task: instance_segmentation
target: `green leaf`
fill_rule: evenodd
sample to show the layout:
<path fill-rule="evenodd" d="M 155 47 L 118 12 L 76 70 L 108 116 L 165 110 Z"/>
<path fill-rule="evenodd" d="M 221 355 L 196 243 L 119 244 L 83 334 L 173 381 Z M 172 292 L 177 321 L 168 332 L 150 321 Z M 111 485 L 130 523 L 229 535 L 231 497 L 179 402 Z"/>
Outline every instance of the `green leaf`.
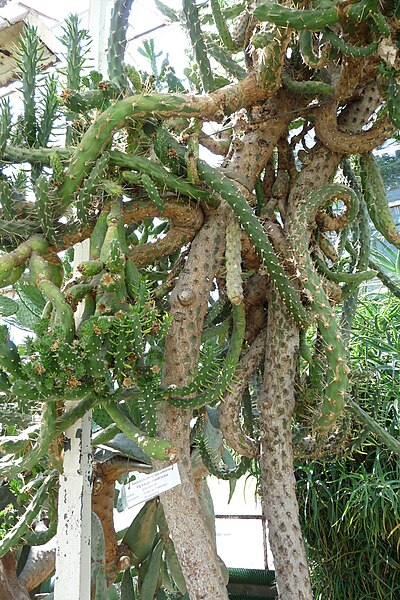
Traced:
<path fill-rule="evenodd" d="M 41 292 L 34 286 L 29 283 L 25 279 L 20 279 L 14 286 L 21 301 L 30 312 L 36 317 L 40 318 L 46 303 L 45 299 Z"/>

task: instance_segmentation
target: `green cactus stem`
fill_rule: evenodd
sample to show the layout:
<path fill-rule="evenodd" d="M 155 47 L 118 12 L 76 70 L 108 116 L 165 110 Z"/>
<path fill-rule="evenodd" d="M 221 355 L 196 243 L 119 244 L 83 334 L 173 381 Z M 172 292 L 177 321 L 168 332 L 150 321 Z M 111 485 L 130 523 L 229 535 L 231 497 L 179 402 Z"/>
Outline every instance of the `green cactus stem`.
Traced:
<path fill-rule="evenodd" d="M 332 48 L 340 52 L 346 56 L 355 57 L 361 57 L 368 56 L 372 54 L 377 50 L 378 46 L 378 42 L 372 42 L 363 47 L 350 44 L 343 39 L 343 37 L 340 37 L 328 28 L 323 31 L 324 40 L 328 42 Z"/>
<path fill-rule="evenodd" d="M 9 98 L 4 98 L 0 100 L 0 154 L 3 154 L 4 151 L 11 132 L 11 126 L 12 122 L 10 102 Z"/>
<path fill-rule="evenodd" d="M 224 16 L 222 12 L 219 0 L 211 0 L 211 9 L 213 16 L 214 22 L 217 28 L 220 37 L 227 50 L 231 53 L 235 51 L 235 46 Z"/>
<path fill-rule="evenodd" d="M 313 96 L 320 95 L 332 95 L 334 90 L 332 85 L 329 84 L 322 81 L 312 80 L 297 81 L 289 77 L 287 73 L 282 73 L 282 84 L 284 88 L 293 93 Z"/>
<path fill-rule="evenodd" d="M 309 322 L 310 318 L 307 311 L 303 306 L 296 290 L 285 273 L 273 248 L 260 223 L 251 208 L 234 183 L 216 169 L 199 160 L 198 165 L 199 173 L 204 182 L 217 192 L 226 200 L 233 210 L 242 227 L 248 234 L 253 244 L 263 260 L 269 275 L 276 285 L 289 313 L 296 322 L 303 325 Z"/>
<path fill-rule="evenodd" d="M 261 0 L 258 4 L 254 11 L 254 16 L 257 20 L 270 22 L 280 27 L 290 27 L 298 31 L 305 29 L 312 31 L 322 31 L 326 26 L 334 24 L 339 21 L 339 16 L 337 8 L 333 5 L 332 6 L 319 9 L 293 9 L 268 0 Z"/>
<path fill-rule="evenodd" d="M 41 62 L 44 55 L 44 48 L 37 33 L 37 28 L 29 24 L 25 24 L 23 34 L 19 41 L 19 46 L 17 60 L 18 69 L 22 82 L 22 87 L 24 111 L 24 121 L 23 134 L 29 147 L 36 145 L 37 129 L 36 85 L 37 75 L 40 70 Z"/>
<path fill-rule="evenodd" d="M 58 475 L 57 471 L 51 471 L 46 477 L 28 506 L 24 511 L 23 515 L 18 522 L 0 541 L 0 557 L 2 557 L 18 543 L 26 532 L 41 508 L 45 499 L 48 494 L 50 489 L 54 484 L 55 480 Z"/>
<path fill-rule="evenodd" d="M 122 203 L 120 199 L 114 199 L 111 204 L 110 212 L 107 217 L 107 229 L 101 249 L 100 254 L 100 261 L 103 262 L 111 273 L 120 274 L 123 272 L 125 264 L 125 254 L 123 248 L 125 241 L 121 239 L 121 225 L 123 230 L 123 214 Z"/>
<path fill-rule="evenodd" d="M 36 254 L 32 254 L 29 264 L 30 275 L 32 282 L 52 304 L 56 315 L 55 324 L 60 327 L 67 342 L 72 342 L 75 334 L 75 329 L 73 311 L 66 301 L 64 295 L 53 281 L 52 272 L 47 263 L 43 258 Z"/>
<path fill-rule="evenodd" d="M 243 79 L 246 75 L 246 70 L 241 66 L 237 60 L 234 60 L 228 52 L 210 37 L 208 37 L 206 41 L 207 49 L 210 54 L 229 74 L 238 79 Z"/>
<path fill-rule="evenodd" d="M 109 76 L 111 80 L 115 80 L 121 85 L 125 85 L 125 76 L 123 68 L 123 64 L 127 40 L 126 35 L 128 26 L 128 22 L 133 0 L 116 0 L 111 13 L 110 32 L 108 42 L 108 50 L 107 55 Z"/>
<path fill-rule="evenodd" d="M 146 174 L 142 174 L 141 178 L 141 182 L 146 191 L 149 198 L 160 212 L 164 212 L 165 206 L 159 195 L 158 191 L 151 178 Z"/>
<path fill-rule="evenodd" d="M 179 15 L 178 11 L 172 9 L 161 1 L 162 0 L 154 0 L 154 2 L 157 8 L 161 13 L 164 16 L 168 19 L 173 22 L 178 22 L 179 20 Z"/>
<path fill-rule="evenodd" d="M 242 281 L 241 256 L 241 251 L 242 247 L 241 242 L 241 229 L 234 216 L 232 214 L 228 216 L 228 223 L 226 229 L 226 246 L 225 253 L 226 275 L 226 289 L 228 298 L 233 305 L 237 305 L 242 303 L 244 298 Z"/>
<path fill-rule="evenodd" d="M 281 76 L 287 49 L 291 38 L 291 34 L 289 29 L 276 27 L 274 30 L 265 35 L 269 37 L 265 46 L 258 51 L 257 72 L 257 78 L 259 83 L 263 88 L 276 91 L 281 86 Z"/>
<path fill-rule="evenodd" d="M 99 260 L 100 258 L 101 251 L 108 227 L 107 223 L 107 219 L 109 211 L 110 210 L 108 205 L 104 205 L 97 218 L 97 220 L 90 237 L 90 260 Z"/>
<path fill-rule="evenodd" d="M 389 207 L 383 181 L 377 161 L 371 152 L 360 156 L 360 160 L 361 180 L 365 202 L 372 221 L 375 227 L 385 238 L 389 242 L 400 250 L 400 232 L 398 231 Z"/>
<path fill-rule="evenodd" d="M 334 312 L 325 293 L 320 279 L 313 265 L 309 252 L 308 227 L 312 224 L 319 209 L 337 197 L 343 198 L 346 194 L 350 197 L 355 196 L 355 192 L 349 188 L 333 184 L 328 184 L 315 191 L 298 206 L 291 224 L 291 230 L 288 234 L 288 244 L 295 249 L 296 267 L 301 273 L 300 278 L 306 291 L 308 300 L 317 322 L 326 358 L 326 385 L 323 397 L 314 422 L 315 431 L 323 435 L 330 430 L 343 410 L 345 395 L 348 383 L 348 374 L 349 370 L 346 363 L 346 350 L 340 336 Z"/>
<path fill-rule="evenodd" d="M 98 283 L 98 279 L 88 283 L 82 283 L 76 284 L 66 289 L 64 292 L 66 302 L 67 302 L 73 306 L 75 306 L 89 294 L 93 291 Z"/>
<path fill-rule="evenodd" d="M 87 261 L 83 261 L 78 265 L 77 270 L 82 276 L 86 277 L 90 277 L 98 274 L 102 272 L 104 268 L 104 263 L 100 260 L 91 260 Z"/>
<path fill-rule="evenodd" d="M 177 177 L 161 166 L 145 158 L 137 156 L 130 156 L 118 151 L 111 151 L 111 160 L 113 165 L 128 168 L 150 176 L 161 184 L 167 186 L 172 190 L 195 199 L 207 202 L 210 196 L 209 193 L 189 183 L 182 178 Z M 123 171 L 121 176 L 128 181 L 132 180 L 133 174 L 129 172 Z"/>
<path fill-rule="evenodd" d="M 183 0 L 182 5 L 185 23 L 192 45 L 196 61 L 198 65 L 203 89 L 205 92 L 209 92 L 213 90 L 215 85 L 206 47 L 200 25 L 200 19 L 198 9 L 195 0 Z"/>
<path fill-rule="evenodd" d="M 333 216 L 322 210 L 318 211 L 315 216 L 315 220 L 318 226 L 319 231 L 324 232 L 331 231 L 335 231 L 337 232 L 347 227 L 355 221 L 359 211 L 359 199 L 356 193 L 350 193 L 348 188 L 338 188 L 336 196 L 331 196 L 332 200 L 335 201 L 340 200 L 345 205 L 346 209 L 343 213 Z M 328 191 L 334 195 L 334 190 L 333 188 Z"/>
<path fill-rule="evenodd" d="M 104 175 L 109 162 L 110 156 L 108 152 L 103 152 L 96 162 L 89 176 L 85 179 L 79 192 L 76 204 L 77 215 L 78 219 L 83 226 L 87 225 L 89 218 L 89 211 L 94 199 L 98 193 L 98 187 Z"/>
<path fill-rule="evenodd" d="M 164 461 L 174 461 L 176 455 L 175 451 L 170 442 L 155 437 L 151 437 L 145 434 L 133 424 L 120 408 L 117 403 L 113 402 L 105 406 L 108 413 L 115 423 L 126 436 L 133 441 L 151 458 Z"/>
<path fill-rule="evenodd" d="M 12 196 L 11 185 L 5 180 L 0 181 L 0 204 L 3 218 L 7 220 L 13 220 L 17 213 L 15 203 Z"/>
<path fill-rule="evenodd" d="M 41 236 L 37 235 L 33 235 L 29 239 L 22 243 L 13 251 L 7 254 L 0 256 L 0 287 L 3 287 L 7 285 L 13 273 L 13 270 L 23 265 L 29 258 L 34 251 L 39 254 L 43 254 L 47 251 L 48 245 L 45 239 Z"/>
<path fill-rule="evenodd" d="M 358 286 L 359 285 L 364 282 L 372 279 L 377 276 L 377 272 L 373 270 L 368 271 L 364 271 L 352 273 L 335 271 L 330 270 L 327 266 L 323 259 L 316 256 L 315 261 L 319 271 L 328 279 L 335 282 L 340 283 L 352 283 Z"/>
<path fill-rule="evenodd" d="M 390 74 L 389 81 L 387 91 L 387 102 L 386 104 L 390 120 L 394 126 L 398 129 L 400 129 L 400 84 L 398 80 L 398 72 Z"/>
<path fill-rule="evenodd" d="M 36 180 L 34 188 L 36 198 L 35 207 L 40 225 L 44 235 L 48 242 L 53 245 L 56 243 L 55 230 L 55 219 L 53 213 L 55 199 L 53 195 L 48 181 L 44 175 L 40 175 Z"/>

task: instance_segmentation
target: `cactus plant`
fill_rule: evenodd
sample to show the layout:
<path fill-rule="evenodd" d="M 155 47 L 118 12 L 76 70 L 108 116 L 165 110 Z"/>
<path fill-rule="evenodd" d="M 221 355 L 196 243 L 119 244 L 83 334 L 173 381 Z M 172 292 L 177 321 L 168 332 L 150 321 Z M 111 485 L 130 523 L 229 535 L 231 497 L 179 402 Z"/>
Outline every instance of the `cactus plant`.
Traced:
<path fill-rule="evenodd" d="M 387 48 L 397 46 L 397 12 L 368 0 L 342 5 L 326 0 L 302 4 L 277 2 L 235 3 L 183 1 L 181 12 L 156 1 L 165 23 L 184 26 L 192 43 L 191 83 L 179 81 L 172 64 L 156 70 L 154 41 L 148 39 L 143 47 L 155 79 L 125 62 L 126 28 L 133 1 L 115 0 L 112 13 L 108 57 L 110 82 L 87 68 L 89 38 L 73 16 L 62 29 L 66 63 L 64 73 L 50 74 L 42 91 L 36 86 L 42 51 L 35 30 L 29 26 L 24 32 L 19 59 L 23 106 L 20 116 L 4 99 L 0 104 L 0 275 L 2 318 L 22 325 L 24 310 L 35 324 L 35 337 L 17 345 L 7 327 L 0 331 L 0 391 L 7 430 L 1 446 L 0 466 L 3 479 L 20 473 L 40 485 L 38 472 L 61 468 L 59 448 L 62 432 L 88 410 L 94 408 L 94 448 L 121 436 L 157 466 L 178 460 L 182 478 L 178 502 L 192 502 L 203 483 L 194 481 L 190 465 L 205 413 L 221 417 L 220 433 L 247 456 L 256 458 L 260 444 L 265 448 L 272 432 L 278 436 L 273 457 L 285 463 L 285 477 L 293 468 L 291 457 L 289 429 L 293 398 L 296 427 L 321 451 L 340 418 L 348 391 L 347 340 L 352 326 L 359 284 L 372 277 L 365 203 L 377 229 L 395 244 L 399 244 L 377 167 L 371 154 L 360 156 L 361 186 L 344 158 L 369 151 L 390 136 L 398 121 L 398 69 Z M 226 589 L 199 508 L 192 538 L 180 539 L 175 526 L 179 510 L 165 495 L 166 528 L 162 518 L 156 532 L 155 502 L 147 507 L 126 537 L 138 572 L 140 593 L 154 595 L 160 583 L 173 580 L 188 597 L 227 598 Z M 199 442 L 206 468 L 221 477 L 234 479 L 250 467 L 246 458 L 223 469 L 206 436 Z M 116 532 L 98 528 L 93 580 L 100 595 L 105 589 L 104 569 L 108 569 L 106 547 Z M 276 572 L 281 595 L 297 597 L 303 593 L 289 563 Z M 47 536 L 25 531 L 34 511 L 29 509 L 29 518 L 19 523 L 4 547 L 41 542 Z M 262 356 L 266 350 L 265 381 L 278 382 L 279 410 L 269 412 L 269 391 L 260 380 Z M 90 255 L 71 275 L 73 245 L 90 239 Z M 379 87 L 386 94 L 385 117 L 375 120 L 379 90 L 371 91 L 381 59 Z M 291 484 L 279 493 L 284 514 L 297 505 Z M 221 156 L 221 166 L 199 158 L 202 142 Z M 351 407 L 367 427 L 396 447 L 369 418 Z M 295 390 L 304 365 L 296 356 L 300 331 L 306 380 Z M 303 344 L 310 324 L 316 333 L 315 352 Z M 28 412 L 36 415 L 36 424 L 27 436 L 22 430 Z M 296 570 L 306 554 L 294 536 L 290 541 L 298 554 Z M 341 338 L 333 304 L 343 302 Z M 64 125 L 65 139 L 52 138 L 59 120 Z M 307 135 L 314 127 L 319 142 L 310 149 Z M 263 452 L 263 478 L 274 471 Z M 21 413 L 11 431 L 9 407 Z M 209 134 L 205 122 L 219 123 L 217 133 Z M 146 535 L 146 553 L 134 535 Z M 74 400 L 73 408 L 64 413 L 63 403 Z M 187 93 L 184 89 L 193 84 L 201 93 Z M 346 205 L 338 215 L 335 199 Z M 254 415 L 255 398 L 264 398 Z M 130 576 L 125 576 L 126 589 L 132 591 Z M 331 183 L 343 176 L 347 186 Z M 264 345 L 273 338 L 277 351 Z M 221 68 L 233 83 L 221 79 Z M 291 382 L 285 394 L 282 381 Z M 259 291 L 257 277 L 265 282 Z"/>

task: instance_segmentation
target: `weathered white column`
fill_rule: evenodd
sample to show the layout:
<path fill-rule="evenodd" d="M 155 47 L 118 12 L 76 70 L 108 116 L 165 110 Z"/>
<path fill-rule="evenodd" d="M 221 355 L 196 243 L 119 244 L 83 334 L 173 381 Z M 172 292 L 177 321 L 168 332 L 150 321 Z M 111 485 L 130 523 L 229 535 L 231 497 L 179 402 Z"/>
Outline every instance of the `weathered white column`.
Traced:
<path fill-rule="evenodd" d="M 57 539 L 55 594 L 55 600 L 90 600 L 91 574 L 91 490 L 92 468 L 91 433 L 92 416 L 90 410 L 84 417 L 80 419 L 64 433 L 64 454 L 63 473 L 60 478 Z M 74 272 L 81 261 L 89 259 L 89 239 L 82 243 L 75 246 L 74 263 Z M 75 325 L 79 325 L 84 305 L 79 305 L 75 315 Z M 71 408 L 76 402 L 66 402 L 65 410 Z"/>
<path fill-rule="evenodd" d="M 54 600 L 90 600 L 91 584 L 91 489 L 92 467 L 91 432 L 92 416 L 90 410 L 86 415 L 65 432 L 64 463 L 64 470 L 60 480 L 58 519 L 55 590 Z M 108 8 L 109 0 L 90 0 L 89 11 L 89 31 L 92 37 L 92 50 L 95 68 L 107 77 L 106 53 L 109 21 Z M 83 261 L 89 259 L 89 239 L 75 246 L 74 263 L 74 275 L 78 265 Z M 84 304 L 80 304 L 75 314 L 75 325 L 79 326 Z M 66 402 L 66 410 L 72 406 L 74 402 Z"/>

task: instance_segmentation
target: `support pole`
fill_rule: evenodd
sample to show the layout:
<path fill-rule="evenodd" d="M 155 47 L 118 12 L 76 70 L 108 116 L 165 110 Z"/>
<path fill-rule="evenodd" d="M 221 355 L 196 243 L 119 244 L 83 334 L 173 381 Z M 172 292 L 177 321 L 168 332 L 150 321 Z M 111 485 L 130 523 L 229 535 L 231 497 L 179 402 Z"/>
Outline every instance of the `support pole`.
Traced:
<path fill-rule="evenodd" d="M 54 600 L 90 600 L 91 576 L 91 492 L 92 470 L 91 435 L 92 416 L 90 411 L 64 433 L 64 471 L 60 478 L 58 515 L 55 592 Z M 74 271 L 79 263 L 89 258 L 89 239 L 82 243 L 75 246 L 74 265 Z M 81 318 L 83 306 L 79 306 L 75 316 L 75 324 L 79 325 Z M 71 408 L 75 403 L 71 401 L 66 403 L 65 411 Z"/>

